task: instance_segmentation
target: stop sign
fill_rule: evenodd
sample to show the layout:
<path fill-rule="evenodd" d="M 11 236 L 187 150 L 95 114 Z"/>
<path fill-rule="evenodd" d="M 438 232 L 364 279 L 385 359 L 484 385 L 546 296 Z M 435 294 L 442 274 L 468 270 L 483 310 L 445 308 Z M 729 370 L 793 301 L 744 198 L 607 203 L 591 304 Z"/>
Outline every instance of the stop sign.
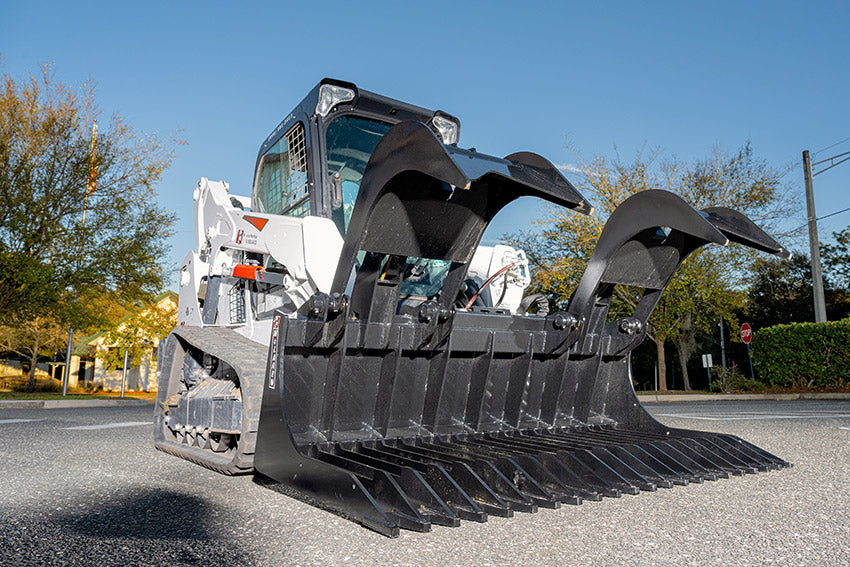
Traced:
<path fill-rule="evenodd" d="M 750 344 L 752 337 L 752 329 L 748 323 L 744 323 L 741 327 L 740 333 L 742 341 L 746 344 Z"/>

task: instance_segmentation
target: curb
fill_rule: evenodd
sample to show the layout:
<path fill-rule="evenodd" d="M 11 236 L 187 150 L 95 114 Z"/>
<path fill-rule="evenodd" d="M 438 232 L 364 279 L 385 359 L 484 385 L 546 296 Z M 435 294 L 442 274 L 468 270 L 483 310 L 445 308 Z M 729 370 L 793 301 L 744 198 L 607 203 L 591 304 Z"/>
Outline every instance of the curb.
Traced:
<path fill-rule="evenodd" d="M 0 400 L 0 409 L 7 409 L 11 408 L 18 409 L 22 408 L 39 409 L 54 409 L 108 407 L 135 406 L 152 405 L 155 400 L 148 400 L 128 399 L 119 399 L 65 400 Z"/>
<path fill-rule="evenodd" d="M 654 395 L 637 395 L 640 402 L 687 402 L 722 401 L 767 400 L 777 401 L 784 400 L 850 400 L 850 393 L 790 393 L 786 394 L 676 394 Z"/>

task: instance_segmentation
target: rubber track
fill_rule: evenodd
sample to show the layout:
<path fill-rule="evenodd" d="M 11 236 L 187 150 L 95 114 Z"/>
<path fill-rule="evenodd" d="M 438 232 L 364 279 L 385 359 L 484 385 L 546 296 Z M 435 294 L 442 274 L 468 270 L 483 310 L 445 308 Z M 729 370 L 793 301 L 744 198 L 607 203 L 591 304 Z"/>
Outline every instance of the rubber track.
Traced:
<path fill-rule="evenodd" d="M 214 327 L 179 327 L 171 332 L 184 343 L 224 361 L 235 370 L 239 379 L 242 398 L 242 431 L 236 453 L 227 455 L 174 442 L 160 434 L 155 434 L 155 446 L 159 450 L 190 461 L 220 473 L 229 475 L 253 473 L 253 462 L 261 404 L 262 388 L 265 378 L 268 348 L 248 339 L 228 328 Z M 162 402 L 168 394 L 167 389 L 171 369 L 164 369 L 160 376 L 159 392 L 165 392 Z M 157 399 L 156 424 L 158 428 L 164 427 L 161 400 Z"/>

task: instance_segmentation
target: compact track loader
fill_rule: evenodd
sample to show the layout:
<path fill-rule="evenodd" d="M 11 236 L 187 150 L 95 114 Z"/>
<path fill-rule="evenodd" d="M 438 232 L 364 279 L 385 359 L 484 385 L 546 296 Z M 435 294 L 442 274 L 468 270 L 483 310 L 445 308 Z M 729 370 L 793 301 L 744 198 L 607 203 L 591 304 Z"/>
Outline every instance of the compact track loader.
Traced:
<path fill-rule="evenodd" d="M 275 129 L 260 148 L 251 199 L 230 194 L 226 183 L 202 179 L 195 191 L 197 249 L 188 254 L 180 270 L 179 325 L 160 347 L 155 436 L 156 448 L 226 474 L 258 472 L 287 486 L 305 498 L 390 537 L 402 528 L 427 532 L 433 524 L 457 526 L 461 519 L 478 521 L 549 508 L 791 466 L 783 460 L 735 436 L 669 428 L 654 420 L 640 404 L 631 385 L 629 353 L 645 339 L 647 320 L 675 271 L 688 254 L 706 244 L 735 242 L 786 258 L 789 253 L 742 214 L 720 207 L 697 211 L 673 193 L 647 190 L 628 199 L 611 215 L 566 310 L 548 313 L 544 297 L 521 297 L 529 282 L 527 261 L 520 249 L 478 246 L 486 226 L 505 205 L 528 194 L 587 215 L 592 206 L 546 159 L 528 152 L 498 158 L 458 147 L 458 119 L 384 97 L 344 82 L 324 79 Z M 613 291 L 620 284 L 644 290 L 633 315 L 616 318 L 607 316 Z"/>

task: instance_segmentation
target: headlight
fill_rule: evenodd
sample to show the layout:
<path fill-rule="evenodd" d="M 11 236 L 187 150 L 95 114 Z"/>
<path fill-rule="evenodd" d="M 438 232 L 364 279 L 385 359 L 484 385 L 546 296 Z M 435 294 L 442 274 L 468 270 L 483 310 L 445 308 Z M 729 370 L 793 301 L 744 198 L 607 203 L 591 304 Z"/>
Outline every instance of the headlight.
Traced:
<path fill-rule="evenodd" d="M 432 119 L 432 124 L 442 140 L 444 144 L 457 144 L 459 137 L 459 124 L 456 122 L 444 116 L 436 115 Z"/>
<path fill-rule="evenodd" d="M 341 103 L 353 100 L 355 97 L 355 91 L 351 89 L 335 85 L 327 84 L 320 86 L 319 97 L 315 112 L 322 117 L 325 118 L 332 108 Z"/>

